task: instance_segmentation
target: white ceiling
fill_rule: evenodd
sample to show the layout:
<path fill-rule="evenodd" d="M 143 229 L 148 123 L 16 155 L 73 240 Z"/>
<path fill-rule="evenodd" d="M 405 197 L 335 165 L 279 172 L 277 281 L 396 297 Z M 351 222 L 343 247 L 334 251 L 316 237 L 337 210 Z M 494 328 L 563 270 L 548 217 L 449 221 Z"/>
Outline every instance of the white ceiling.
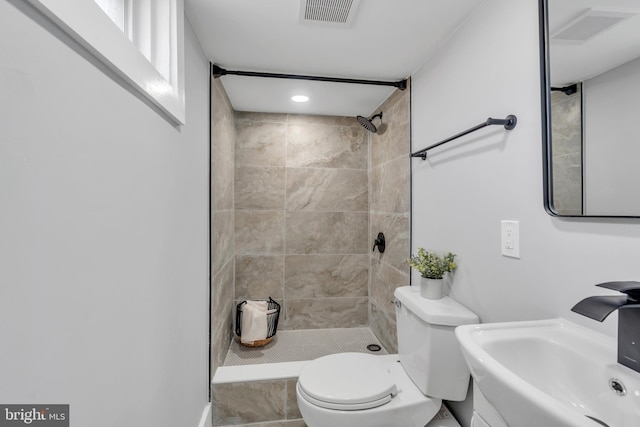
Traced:
<path fill-rule="evenodd" d="M 253 71 L 391 81 L 401 80 L 408 77 L 421 66 L 468 17 L 483 0 L 361 0 L 351 24 L 348 29 L 300 23 L 301 0 L 184 0 L 187 15 L 209 60 L 228 70 Z M 371 114 L 393 91 L 393 87 L 316 82 L 234 76 L 229 75 L 221 78 L 235 110 L 242 111 L 301 113 L 354 116 Z M 310 102 L 303 104 L 292 103 L 290 96 L 299 93 L 310 95 Z"/>
<path fill-rule="evenodd" d="M 636 15 L 583 43 L 577 44 L 571 44 L 550 40 L 550 70 L 551 82 L 553 86 L 562 86 L 583 81 L 637 58 L 640 57 L 640 0 L 549 0 L 549 31 L 551 35 L 591 8 L 600 10 L 637 13 Z"/>

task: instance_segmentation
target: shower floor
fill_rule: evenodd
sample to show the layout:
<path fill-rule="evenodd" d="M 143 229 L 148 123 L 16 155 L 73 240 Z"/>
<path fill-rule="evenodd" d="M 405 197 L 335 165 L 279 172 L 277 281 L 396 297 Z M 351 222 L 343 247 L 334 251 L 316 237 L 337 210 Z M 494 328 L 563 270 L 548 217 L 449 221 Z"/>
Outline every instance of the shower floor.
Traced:
<path fill-rule="evenodd" d="M 303 361 L 312 360 L 325 355 L 344 352 L 357 352 L 381 355 L 387 355 L 386 351 L 369 328 L 340 328 L 336 329 L 292 330 L 279 331 L 270 343 L 262 347 L 252 348 L 243 346 L 234 338 L 225 359 L 223 366 L 231 366 Z M 370 344 L 377 344 L 382 350 L 375 352 L 369 351 L 366 346 Z"/>

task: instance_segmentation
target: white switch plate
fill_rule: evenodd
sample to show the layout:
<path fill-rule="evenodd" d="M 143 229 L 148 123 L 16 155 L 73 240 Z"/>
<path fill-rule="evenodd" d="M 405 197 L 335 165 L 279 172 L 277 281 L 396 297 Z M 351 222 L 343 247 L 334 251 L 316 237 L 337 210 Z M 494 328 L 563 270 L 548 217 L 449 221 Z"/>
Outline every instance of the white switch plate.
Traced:
<path fill-rule="evenodd" d="M 501 220 L 501 252 L 503 256 L 515 258 L 520 258 L 519 239 L 519 221 Z"/>

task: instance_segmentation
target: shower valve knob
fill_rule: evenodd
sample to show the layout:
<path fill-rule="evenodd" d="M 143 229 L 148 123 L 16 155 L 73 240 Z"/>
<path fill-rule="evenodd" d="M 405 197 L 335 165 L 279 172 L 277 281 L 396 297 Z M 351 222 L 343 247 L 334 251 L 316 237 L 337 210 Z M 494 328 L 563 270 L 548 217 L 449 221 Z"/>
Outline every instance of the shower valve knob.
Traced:
<path fill-rule="evenodd" d="M 375 238 L 374 244 L 371 252 L 375 251 L 375 249 L 377 246 L 380 253 L 384 253 L 385 249 L 385 237 L 383 233 L 379 232 L 376 239 Z"/>

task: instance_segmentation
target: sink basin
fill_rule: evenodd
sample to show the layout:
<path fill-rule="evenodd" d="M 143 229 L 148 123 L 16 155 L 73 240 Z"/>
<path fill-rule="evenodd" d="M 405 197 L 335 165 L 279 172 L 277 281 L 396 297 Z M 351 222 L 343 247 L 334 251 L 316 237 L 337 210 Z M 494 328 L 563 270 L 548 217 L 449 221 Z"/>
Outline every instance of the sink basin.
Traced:
<path fill-rule="evenodd" d="M 495 408 L 510 427 L 640 427 L 640 374 L 617 363 L 617 344 L 615 339 L 563 319 L 466 325 L 456 328 L 456 335 L 475 382 L 484 396 Z"/>

